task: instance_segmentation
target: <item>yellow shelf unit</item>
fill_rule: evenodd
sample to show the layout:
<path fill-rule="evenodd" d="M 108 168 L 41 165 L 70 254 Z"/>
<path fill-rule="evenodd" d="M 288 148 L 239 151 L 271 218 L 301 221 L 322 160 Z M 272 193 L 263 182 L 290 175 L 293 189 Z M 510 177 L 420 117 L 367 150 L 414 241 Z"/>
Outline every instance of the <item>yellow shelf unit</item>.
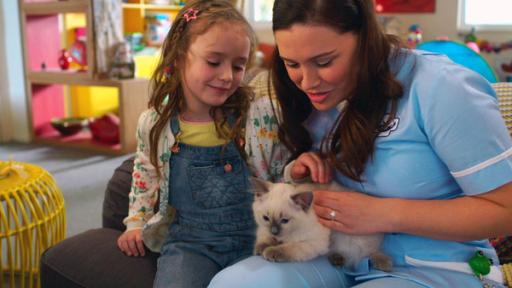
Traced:
<path fill-rule="evenodd" d="M 153 13 L 155 12 L 168 14 L 170 19 L 174 19 L 177 14 L 182 7 L 177 5 L 167 5 L 147 4 L 142 0 L 138 0 L 123 4 L 123 28 L 125 33 L 131 33 L 138 32 L 142 33 L 144 30 L 144 20 L 147 13 Z"/>

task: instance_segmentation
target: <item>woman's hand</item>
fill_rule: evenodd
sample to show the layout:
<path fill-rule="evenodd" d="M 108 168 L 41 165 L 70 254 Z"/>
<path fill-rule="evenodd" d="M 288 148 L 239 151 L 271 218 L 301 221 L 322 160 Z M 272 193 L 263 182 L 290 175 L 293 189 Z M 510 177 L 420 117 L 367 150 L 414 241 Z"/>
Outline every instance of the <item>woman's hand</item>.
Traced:
<path fill-rule="evenodd" d="M 293 180 L 299 181 L 304 178 L 308 176 L 310 177 L 312 182 L 323 183 L 321 184 L 329 183 L 332 179 L 332 169 L 325 159 L 321 159 L 317 152 L 307 152 L 302 154 L 295 160 L 291 169 L 290 175 Z"/>
<path fill-rule="evenodd" d="M 369 234 L 393 231 L 391 227 L 390 220 L 393 213 L 387 205 L 388 201 L 385 199 L 369 196 L 363 193 L 350 191 L 337 192 L 327 191 L 314 191 L 314 208 L 320 223 L 329 228 L 338 231 L 349 234 Z"/>
<path fill-rule="evenodd" d="M 122 251 L 128 256 L 145 256 L 145 250 L 141 235 L 141 228 L 138 229 L 135 229 L 126 231 L 118 238 L 117 242 L 118 248 Z"/>

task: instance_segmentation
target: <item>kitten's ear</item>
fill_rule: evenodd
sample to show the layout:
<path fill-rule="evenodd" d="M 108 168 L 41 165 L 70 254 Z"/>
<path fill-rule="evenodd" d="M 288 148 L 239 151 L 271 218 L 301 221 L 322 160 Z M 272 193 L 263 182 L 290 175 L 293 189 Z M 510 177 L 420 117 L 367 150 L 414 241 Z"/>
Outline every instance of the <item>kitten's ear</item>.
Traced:
<path fill-rule="evenodd" d="M 250 177 L 251 189 L 255 196 L 258 198 L 269 192 L 271 183 L 269 182 L 256 177 Z"/>
<path fill-rule="evenodd" d="M 312 191 L 308 191 L 306 192 L 302 192 L 298 194 L 292 195 L 291 198 L 294 202 L 297 205 L 301 207 L 304 212 L 307 212 L 311 206 L 313 199 L 313 193 Z"/>

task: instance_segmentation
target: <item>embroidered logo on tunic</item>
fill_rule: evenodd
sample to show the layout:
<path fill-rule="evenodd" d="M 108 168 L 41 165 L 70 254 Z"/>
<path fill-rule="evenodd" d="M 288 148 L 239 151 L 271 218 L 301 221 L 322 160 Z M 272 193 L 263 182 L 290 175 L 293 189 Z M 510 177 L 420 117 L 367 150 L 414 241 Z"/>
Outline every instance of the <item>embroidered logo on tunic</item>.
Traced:
<path fill-rule="evenodd" d="M 399 126 L 400 118 L 396 117 L 390 122 L 386 125 L 387 119 L 389 116 L 389 114 L 386 114 L 383 118 L 382 122 L 381 123 L 377 129 L 378 137 L 386 137 L 390 135 L 393 131 L 397 130 L 398 126 Z"/>

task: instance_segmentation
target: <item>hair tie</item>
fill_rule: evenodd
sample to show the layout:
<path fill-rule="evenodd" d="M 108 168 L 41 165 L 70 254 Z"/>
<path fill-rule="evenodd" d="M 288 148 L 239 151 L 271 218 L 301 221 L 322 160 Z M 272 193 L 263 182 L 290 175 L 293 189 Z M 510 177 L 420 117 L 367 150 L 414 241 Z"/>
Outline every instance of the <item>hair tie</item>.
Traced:
<path fill-rule="evenodd" d="M 190 8 L 184 13 L 184 16 L 186 20 L 187 23 L 197 18 L 199 11 L 198 9 Z"/>
<path fill-rule="evenodd" d="M 169 79 L 171 76 L 171 68 L 172 67 L 168 66 L 164 68 L 164 74 L 167 79 Z"/>

